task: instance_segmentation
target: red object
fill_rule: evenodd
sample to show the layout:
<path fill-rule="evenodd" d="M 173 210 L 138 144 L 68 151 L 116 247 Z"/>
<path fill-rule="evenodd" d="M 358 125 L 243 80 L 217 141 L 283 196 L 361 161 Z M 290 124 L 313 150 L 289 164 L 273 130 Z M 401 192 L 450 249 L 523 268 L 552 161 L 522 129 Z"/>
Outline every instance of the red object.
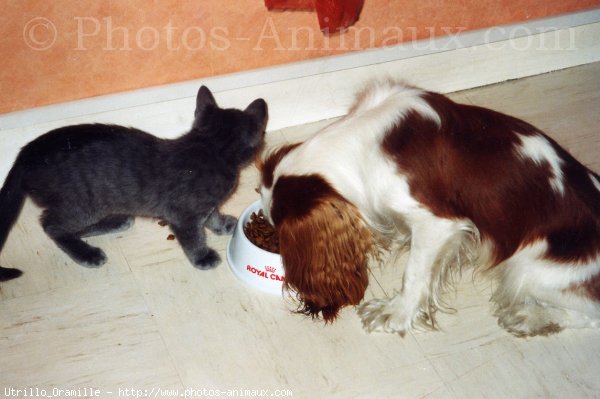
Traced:
<path fill-rule="evenodd" d="M 330 33 L 340 29 L 346 28 L 352 25 L 357 21 L 363 6 L 365 0 L 316 0 L 315 5 L 318 16 L 320 28 L 324 31 Z"/>
<path fill-rule="evenodd" d="M 320 27 L 320 29 L 326 33 L 332 33 L 338 30 L 346 28 L 354 24 L 358 19 L 365 0 L 265 0 L 266 7 L 270 10 L 316 10 Z"/>

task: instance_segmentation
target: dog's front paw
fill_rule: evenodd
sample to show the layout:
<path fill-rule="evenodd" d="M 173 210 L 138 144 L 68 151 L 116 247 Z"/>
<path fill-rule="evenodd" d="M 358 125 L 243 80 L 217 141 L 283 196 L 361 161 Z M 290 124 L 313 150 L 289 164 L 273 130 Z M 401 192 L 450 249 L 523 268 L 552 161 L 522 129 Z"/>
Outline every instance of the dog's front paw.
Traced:
<path fill-rule="evenodd" d="M 412 327 L 414 320 L 413 312 L 407 311 L 406 307 L 402 305 L 402 300 L 396 297 L 389 299 L 373 299 L 363 304 L 358 307 L 358 314 L 362 320 L 363 327 L 369 332 L 375 332 L 396 333 L 404 336 Z"/>

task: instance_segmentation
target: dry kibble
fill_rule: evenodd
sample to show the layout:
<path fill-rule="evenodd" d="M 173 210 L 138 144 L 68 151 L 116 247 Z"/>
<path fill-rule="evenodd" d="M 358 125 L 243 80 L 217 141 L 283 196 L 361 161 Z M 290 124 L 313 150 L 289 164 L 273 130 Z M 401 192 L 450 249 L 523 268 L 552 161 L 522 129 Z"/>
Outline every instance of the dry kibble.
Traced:
<path fill-rule="evenodd" d="M 273 253 L 279 253 L 279 241 L 277 233 L 274 228 L 264 217 L 262 210 L 261 209 L 258 213 L 254 212 L 251 214 L 249 222 L 244 227 L 244 233 L 249 240 L 258 247 Z"/>

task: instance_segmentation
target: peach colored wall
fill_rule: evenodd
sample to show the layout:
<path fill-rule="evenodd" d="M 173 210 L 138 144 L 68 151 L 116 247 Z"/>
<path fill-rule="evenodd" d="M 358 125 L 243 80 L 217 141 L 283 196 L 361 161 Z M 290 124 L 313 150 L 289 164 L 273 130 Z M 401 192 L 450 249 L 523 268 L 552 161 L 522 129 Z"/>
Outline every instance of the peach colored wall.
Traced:
<path fill-rule="evenodd" d="M 33 0 L 4 0 L 0 20 L 0 113 L 81 98 L 303 60 L 351 51 L 394 44 L 398 42 L 521 21 L 600 6 L 600 0 L 406 0 L 398 1 L 366 0 L 359 22 L 345 34 L 326 38 L 319 32 L 316 14 L 308 12 L 267 12 L 262 0 L 141 0 L 119 1 L 93 0 L 82 1 L 62 0 L 45 1 Z"/>

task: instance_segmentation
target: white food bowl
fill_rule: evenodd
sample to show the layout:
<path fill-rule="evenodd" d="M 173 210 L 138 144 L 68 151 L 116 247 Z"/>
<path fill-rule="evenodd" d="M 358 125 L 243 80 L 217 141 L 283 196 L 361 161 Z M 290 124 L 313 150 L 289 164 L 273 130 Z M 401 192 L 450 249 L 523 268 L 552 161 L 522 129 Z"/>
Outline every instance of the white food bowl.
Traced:
<path fill-rule="evenodd" d="M 236 227 L 227 247 L 227 260 L 232 271 L 240 280 L 261 291 L 277 295 L 281 295 L 284 276 L 284 271 L 282 261 L 280 255 L 262 249 L 253 244 L 246 236 L 242 228 L 249 222 L 251 214 L 254 212 L 258 213 L 261 208 L 261 201 L 258 200 L 245 209 L 239 218 Z"/>

